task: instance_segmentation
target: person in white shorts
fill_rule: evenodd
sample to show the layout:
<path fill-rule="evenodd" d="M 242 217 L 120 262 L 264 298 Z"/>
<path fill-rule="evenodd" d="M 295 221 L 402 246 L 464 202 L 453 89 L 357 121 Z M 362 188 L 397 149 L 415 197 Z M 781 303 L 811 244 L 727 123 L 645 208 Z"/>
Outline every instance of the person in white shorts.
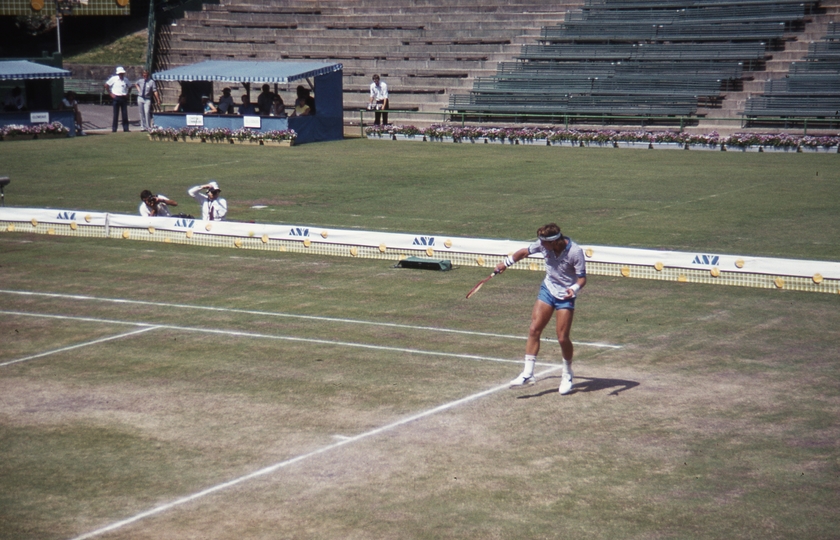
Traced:
<path fill-rule="evenodd" d="M 541 333 L 556 311 L 556 330 L 563 357 L 561 380 L 558 393 L 565 395 L 573 390 L 573 374 L 572 365 L 574 349 L 570 336 L 577 294 L 586 284 L 585 256 L 581 247 L 563 235 L 558 224 L 550 223 L 537 230 L 538 241 L 506 257 L 495 269 L 497 274 L 530 255 L 540 253 L 544 256 L 546 265 L 546 275 L 533 308 L 527 341 L 525 359 L 523 372 L 509 384 L 512 389 L 535 384 L 534 368 L 540 348 Z"/>

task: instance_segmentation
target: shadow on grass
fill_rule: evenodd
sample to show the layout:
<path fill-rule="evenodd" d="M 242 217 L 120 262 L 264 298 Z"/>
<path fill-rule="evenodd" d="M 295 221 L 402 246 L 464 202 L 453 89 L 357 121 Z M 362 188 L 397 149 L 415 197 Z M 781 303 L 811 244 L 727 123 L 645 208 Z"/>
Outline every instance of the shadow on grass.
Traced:
<path fill-rule="evenodd" d="M 615 396 L 624 391 L 638 386 L 640 383 L 633 381 L 616 379 L 576 377 L 573 390 L 569 395 L 578 393 L 591 392 L 613 389 L 608 395 Z M 518 399 L 527 399 L 539 397 L 558 392 L 559 384 L 553 388 L 534 394 L 518 396 Z M 555 379 L 559 382 L 560 375 L 547 377 L 542 380 Z"/>

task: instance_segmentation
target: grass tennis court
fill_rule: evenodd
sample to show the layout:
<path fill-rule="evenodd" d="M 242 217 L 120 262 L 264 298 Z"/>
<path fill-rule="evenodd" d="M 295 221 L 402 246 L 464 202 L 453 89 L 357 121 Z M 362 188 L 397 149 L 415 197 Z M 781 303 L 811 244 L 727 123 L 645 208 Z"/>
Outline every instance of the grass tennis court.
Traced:
<path fill-rule="evenodd" d="M 519 371 L 529 314 L 542 274 L 512 270 L 493 280 L 468 302 L 463 296 L 487 270 L 467 267 L 441 273 L 400 269 L 379 261 L 2 232 L 0 241 L 0 539 L 140 538 L 837 538 L 840 528 L 835 515 L 840 500 L 838 298 L 833 295 L 659 282 L 592 276 L 580 299 L 572 336 L 576 344 L 576 393 L 557 395 L 559 346 L 544 343 L 537 386 L 517 391 L 505 386 Z M 573 238 L 582 242 L 836 260 L 838 165 L 832 156 L 692 155 L 662 151 L 471 147 L 359 141 L 295 148 L 266 157 L 265 150 L 152 144 L 134 135 L 0 145 L 12 184 L 6 190 L 8 205 L 135 212 L 140 188 L 162 192 L 193 208 L 178 191 L 211 177 L 221 182 L 233 218 L 460 235 L 530 239 L 542 222 L 556 219 Z M 46 151 L 57 153 L 57 163 L 36 161 Z M 134 173 L 147 166 L 146 180 Z"/>

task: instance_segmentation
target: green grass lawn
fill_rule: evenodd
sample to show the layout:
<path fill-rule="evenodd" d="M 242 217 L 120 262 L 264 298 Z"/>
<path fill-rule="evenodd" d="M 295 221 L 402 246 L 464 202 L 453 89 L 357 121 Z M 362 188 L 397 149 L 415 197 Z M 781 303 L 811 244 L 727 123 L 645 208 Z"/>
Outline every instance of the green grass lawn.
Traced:
<path fill-rule="evenodd" d="M 277 539 L 698 538 L 705 539 L 838 538 L 840 495 L 840 366 L 836 361 L 840 322 L 836 295 L 590 276 L 575 314 L 576 391 L 567 397 L 557 394 L 559 348 L 546 331 L 537 386 L 515 391 L 503 386 L 518 373 L 540 273 L 507 271 L 467 301 L 463 295 L 487 270 L 467 267 L 445 272 L 398 269 L 386 261 L 2 232 L 0 249 L 0 539 L 71 539 L 116 524 L 102 539 L 219 538 Z M 348 141 L 280 149 L 153 143 L 135 134 L 0 144 L 8 205 L 135 213 L 141 188 L 165 193 L 194 211 L 185 190 L 214 177 L 231 204 L 231 219 L 529 240 L 543 222 L 555 220 L 579 242 L 836 260 L 838 169 L 833 156 L 510 147 Z"/>
<path fill-rule="evenodd" d="M 66 57 L 64 62 L 75 64 L 90 64 L 116 66 L 118 65 L 131 66 L 145 65 L 148 50 L 148 30 L 142 30 L 117 39 L 110 43 L 100 45 L 92 49 Z"/>
<path fill-rule="evenodd" d="M 685 250 L 710 250 L 726 253 L 840 261 L 840 246 L 832 234 L 838 227 L 840 163 L 835 155 L 672 152 L 623 149 L 524 147 L 391 142 L 356 140 L 305 145 L 288 149 L 151 142 L 139 133 L 53 141 L 16 142 L 0 146 L 0 156 L 13 183 L 7 190 L 7 205 L 136 213 L 141 189 L 163 193 L 181 203 L 180 209 L 194 213 L 198 208 L 186 195 L 187 188 L 212 178 L 219 181 L 230 206 L 230 220 L 284 223 L 478 237 L 530 239 L 546 221 L 557 221 L 565 232 L 580 243 Z"/>

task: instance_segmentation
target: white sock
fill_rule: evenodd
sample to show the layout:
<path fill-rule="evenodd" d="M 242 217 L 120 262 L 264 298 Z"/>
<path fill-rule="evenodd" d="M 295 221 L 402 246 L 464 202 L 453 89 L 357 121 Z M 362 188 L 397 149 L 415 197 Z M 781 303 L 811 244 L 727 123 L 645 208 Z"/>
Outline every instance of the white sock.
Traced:
<path fill-rule="evenodd" d="M 572 373 L 570 362 L 566 359 L 564 358 L 562 362 L 562 371 L 563 375 L 570 374 Z"/>
<path fill-rule="evenodd" d="M 525 355 L 525 362 L 523 372 L 528 377 L 532 376 L 534 372 L 534 368 L 536 360 L 536 355 Z"/>

